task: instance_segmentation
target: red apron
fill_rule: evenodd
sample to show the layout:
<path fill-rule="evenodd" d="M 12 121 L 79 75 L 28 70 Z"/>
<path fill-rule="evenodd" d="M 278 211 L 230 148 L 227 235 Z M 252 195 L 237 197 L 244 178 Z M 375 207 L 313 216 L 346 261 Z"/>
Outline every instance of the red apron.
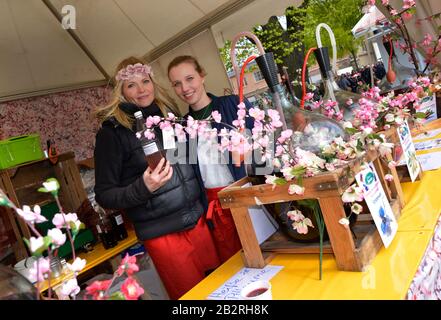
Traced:
<path fill-rule="evenodd" d="M 225 187 L 216 188 L 206 189 L 207 196 L 209 205 L 206 217 L 207 221 L 212 228 L 210 230 L 213 236 L 215 246 L 221 262 L 222 264 L 242 248 L 232 215 L 230 209 L 222 209 L 217 193 Z"/>
<path fill-rule="evenodd" d="M 221 264 L 217 255 L 213 240 L 206 222 L 204 215 L 202 215 L 197 224 L 193 229 L 169 234 L 148 240 L 144 240 L 144 245 L 151 258 L 166 289 L 170 298 L 174 300 L 178 299 L 203 279 L 206 275 L 206 271 L 214 269 Z"/>

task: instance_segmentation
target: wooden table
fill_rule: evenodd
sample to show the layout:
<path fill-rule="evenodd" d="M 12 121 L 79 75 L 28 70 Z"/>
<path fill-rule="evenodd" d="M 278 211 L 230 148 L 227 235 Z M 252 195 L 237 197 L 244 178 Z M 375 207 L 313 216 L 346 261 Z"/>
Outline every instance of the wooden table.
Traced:
<path fill-rule="evenodd" d="M 81 253 L 77 255 L 79 257 L 87 261 L 86 265 L 83 269 L 79 274 L 81 274 L 91 269 L 113 257 L 120 253 L 126 249 L 136 244 L 138 240 L 133 229 L 129 229 L 127 238 L 121 241 L 113 248 L 105 249 L 104 248 L 101 242 L 96 244 L 93 250 L 89 252 L 85 253 Z M 52 289 L 56 287 L 65 280 L 72 278 L 72 273 L 67 273 L 69 274 L 64 274 L 55 279 L 51 279 L 51 283 Z M 48 289 L 48 281 L 45 281 L 40 284 L 40 291 L 43 292 Z M 71 263 L 74 261 L 68 261 Z"/>

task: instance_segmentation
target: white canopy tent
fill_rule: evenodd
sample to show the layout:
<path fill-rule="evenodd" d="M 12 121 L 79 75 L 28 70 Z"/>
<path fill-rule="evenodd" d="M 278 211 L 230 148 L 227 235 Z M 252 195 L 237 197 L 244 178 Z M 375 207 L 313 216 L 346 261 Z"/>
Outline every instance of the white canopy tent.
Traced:
<path fill-rule="evenodd" d="M 116 65 L 120 60 L 130 55 L 144 56 L 150 61 L 154 61 L 154 68 L 161 81 L 166 81 L 165 70 L 168 62 L 178 54 L 193 54 L 199 58 L 209 73 L 217 74 L 209 79 L 216 90 L 229 86 L 218 52 L 218 46 L 222 45 L 223 40 L 230 39 L 238 32 L 251 29 L 256 24 L 265 23 L 270 16 L 283 14 L 286 7 L 299 5 L 302 0 L 100 0 L 0 0 L 0 101 L 4 101 L 62 91 L 106 84 Z M 75 9 L 75 29 L 63 29 L 61 22 L 71 11 L 62 10 L 68 4 Z"/>

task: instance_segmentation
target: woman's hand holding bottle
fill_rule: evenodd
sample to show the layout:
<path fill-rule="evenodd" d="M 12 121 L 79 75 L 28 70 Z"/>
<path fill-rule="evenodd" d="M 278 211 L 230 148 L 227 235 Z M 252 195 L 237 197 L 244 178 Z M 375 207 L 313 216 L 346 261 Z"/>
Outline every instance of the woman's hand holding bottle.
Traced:
<path fill-rule="evenodd" d="M 148 166 L 143 175 L 144 182 L 149 191 L 153 192 L 157 190 L 161 187 L 167 182 L 169 181 L 172 176 L 173 172 L 173 168 L 171 166 L 169 162 L 162 158 L 154 170 L 153 170 Z"/>

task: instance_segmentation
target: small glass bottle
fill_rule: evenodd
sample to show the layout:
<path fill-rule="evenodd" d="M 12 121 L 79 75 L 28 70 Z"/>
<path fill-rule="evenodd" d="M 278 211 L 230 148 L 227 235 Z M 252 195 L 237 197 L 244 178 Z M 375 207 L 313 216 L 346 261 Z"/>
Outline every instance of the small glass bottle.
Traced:
<path fill-rule="evenodd" d="M 134 113 L 136 121 L 136 131 L 138 135 L 148 164 L 152 171 L 154 170 L 160 161 L 164 156 L 158 139 L 156 138 L 152 139 L 148 139 L 145 135 L 146 127 L 141 110 Z"/>
<path fill-rule="evenodd" d="M 110 212 L 110 217 L 113 227 L 115 236 L 118 240 L 122 240 L 127 238 L 128 236 L 127 231 L 124 224 L 124 220 L 123 218 L 122 211 L 118 210 L 113 210 L 115 211 Z"/>
<path fill-rule="evenodd" d="M 105 210 L 96 203 L 95 202 L 94 208 L 97 213 L 99 218 L 96 227 L 99 237 L 102 243 L 104 248 L 107 249 L 114 247 L 117 245 L 117 241 L 115 237 L 114 232 L 112 228 L 111 223 L 108 218 Z"/>

